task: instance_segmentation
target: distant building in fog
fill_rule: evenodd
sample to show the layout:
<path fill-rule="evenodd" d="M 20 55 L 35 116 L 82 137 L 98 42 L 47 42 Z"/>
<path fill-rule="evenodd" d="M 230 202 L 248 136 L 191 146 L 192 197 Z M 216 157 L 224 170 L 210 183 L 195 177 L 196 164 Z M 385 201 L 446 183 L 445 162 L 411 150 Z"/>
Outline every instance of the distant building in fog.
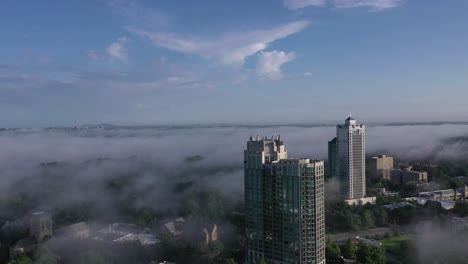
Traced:
<path fill-rule="evenodd" d="M 296 263 L 301 264 L 312 263 L 325 264 L 325 244 L 324 183 L 324 162 L 307 159 L 288 159 L 285 147 L 279 136 L 268 138 L 258 137 L 251 137 L 244 152 L 245 184 L 246 230 L 246 264 L 253 264 L 264 258 L 266 263 L 285 264 Z"/>
<path fill-rule="evenodd" d="M 10 259 L 12 259 L 19 254 L 27 254 L 33 251 L 36 247 L 38 243 L 42 242 L 45 238 L 52 237 L 53 232 L 52 229 L 52 218 L 50 214 L 42 211 L 33 213 L 30 217 L 30 228 L 29 232 L 30 236 L 19 240 L 14 245 L 10 247 Z"/>
<path fill-rule="evenodd" d="M 410 183 L 418 183 L 427 182 L 428 180 L 428 176 L 427 172 L 423 172 L 407 170 L 397 169 L 392 169 L 391 172 L 390 179 L 393 184 L 402 185 Z"/>
<path fill-rule="evenodd" d="M 38 243 L 42 242 L 43 239 L 47 237 L 52 237 L 53 233 L 52 226 L 52 218 L 50 214 L 46 212 L 37 212 L 32 214 L 30 221 L 30 236 L 34 237 Z"/>
<path fill-rule="evenodd" d="M 330 170 L 338 176 L 340 183 L 340 193 L 343 199 L 356 199 L 366 197 L 365 152 L 365 126 L 361 124 L 358 124 L 356 120 L 350 116 L 349 118 L 345 120 L 345 124 L 341 124 L 337 125 L 337 137 L 329 142 L 329 161 L 332 167 Z"/>
<path fill-rule="evenodd" d="M 374 157 L 370 160 L 369 167 L 369 176 L 370 178 L 379 179 L 383 179 L 390 180 L 391 176 L 391 171 L 394 167 L 394 161 L 393 157 L 388 156 L 384 155 L 379 155 L 381 156 Z"/>

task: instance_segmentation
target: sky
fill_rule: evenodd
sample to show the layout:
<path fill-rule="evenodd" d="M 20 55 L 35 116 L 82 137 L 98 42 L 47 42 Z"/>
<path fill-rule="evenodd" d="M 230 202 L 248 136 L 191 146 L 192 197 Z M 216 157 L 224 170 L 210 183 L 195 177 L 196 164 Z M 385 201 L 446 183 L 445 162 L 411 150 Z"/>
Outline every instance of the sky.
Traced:
<path fill-rule="evenodd" d="M 129 125 L 228 123 L 312 123 L 346 119 L 350 111 L 359 120 L 365 122 L 467 120 L 468 76 L 468 2 L 464 0 L 245 0 L 231 1 L 209 0 L 190 1 L 174 0 L 123 0 L 39 1 L 5 0 L 0 5 L 0 127 L 35 127 L 109 123 Z"/>

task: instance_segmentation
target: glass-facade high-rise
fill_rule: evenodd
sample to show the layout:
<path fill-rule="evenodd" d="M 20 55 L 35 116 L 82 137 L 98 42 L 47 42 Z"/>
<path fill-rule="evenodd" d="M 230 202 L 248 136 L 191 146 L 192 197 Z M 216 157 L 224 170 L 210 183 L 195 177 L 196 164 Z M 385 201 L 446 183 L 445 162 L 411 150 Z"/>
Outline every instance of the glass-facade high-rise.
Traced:
<path fill-rule="evenodd" d="M 300 264 L 325 263 L 325 227 L 324 204 L 324 162 L 307 159 L 287 159 L 287 152 L 281 139 L 277 136 L 272 138 L 251 137 L 244 153 L 245 175 L 246 231 L 247 239 L 246 263 L 250 264 L 263 259 L 269 264 L 289 264 L 296 263 Z"/>

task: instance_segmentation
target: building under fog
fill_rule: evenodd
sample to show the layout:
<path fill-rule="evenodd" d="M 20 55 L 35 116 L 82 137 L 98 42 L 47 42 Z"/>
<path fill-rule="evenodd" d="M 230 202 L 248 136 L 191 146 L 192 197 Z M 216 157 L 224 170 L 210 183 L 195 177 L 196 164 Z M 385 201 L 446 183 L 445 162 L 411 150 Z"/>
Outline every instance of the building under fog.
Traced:
<path fill-rule="evenodd" d="M 52 226 L 52 218 L 50 214 L 42 211 L 33 213 L 30 217 L 29 237 L 21 239 L 10 248 L 9 253 L 11 259 L 20 254 L 26 254 L 32 252 L 36 248 L 37 244 L 41 242 L 47 238 L 52 237 L 53 233 Z"/>
<path fill-rule="evenodd" d="M 257 263 L 262 259 L 269 264 L 289 264 L 293 263 L 306 264 L 325 263 L 325 225 L 324 202 L 324 162 L 310 159 L 288 159 L 286 147 L 280 137 L 264 138 L 258 137 L 251 137 L 244 152 L 245 182 L 246 228 L 247 241 L 246 246 L 246 263 L 250 264 Z"/>
<path fill-rule="evenodd" d="M 393 157 L 388 156 L 384 155 L 379 155 L 381 156 L 374 157 L 370 160 L 369 169 L 369 176 L 370 178 L 379 179 L 383 179 L 390 180 L 391 176 L 391 171 L 394 167 L 394 161 Z"/>
<path fill-rule="evenodd" d="M 366 196 L 366 179 L 365 170 L 366 166 L 365 161 L 365 126 L 361 124 L 358 124 L 356 120 L 350 116 L 348 119 L 346 119 L 344 124 L 337 125 L 337 131 L 336 138 L 329 142 L 329 159 L 331 172 L 336 174 L 331 176 L 337 176 L 340 183 L 340 195 L 345 199 L 358 199 Z"/>

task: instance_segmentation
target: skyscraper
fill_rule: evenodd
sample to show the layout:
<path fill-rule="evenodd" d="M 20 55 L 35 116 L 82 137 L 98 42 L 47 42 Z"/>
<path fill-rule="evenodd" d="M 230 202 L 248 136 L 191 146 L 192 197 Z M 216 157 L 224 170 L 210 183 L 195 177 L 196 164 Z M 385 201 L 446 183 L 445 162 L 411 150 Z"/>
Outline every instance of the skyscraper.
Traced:
<path fill-rule="evenodd" d="M 244 152 L 245 181 L 246 232 L 247 238 L 246 263 L 251 264 L 262 259 L 269 264 L 291 264 L 296 262 L 300 264 L 313 264 L 325 263 L 325 225 L 324 202 L 324 162 L 307 159 L 288 159 L 285 147 L 279 136 L 269 138 L 251 137 Z"/>
<path fill-rule="evenodd" d="M 341 124 L 337 125 L 337 137 L 329 142 L 329 152 L 334 150 L 337 152 L 333 155 L 329 153 L 330 164 L 335 168 L 331 170 L 338 176 L 340 183 L 340 194 L 345 199 L 351 199 L 362 198 L 366 196 L 365 154 L 365 126 L 361 124 L 357 124 L 356 120 L 350 116 L 349 118 L 345 120 L 345 125 Z M 336 143 L 336 147 L 332 145 Z"/>

